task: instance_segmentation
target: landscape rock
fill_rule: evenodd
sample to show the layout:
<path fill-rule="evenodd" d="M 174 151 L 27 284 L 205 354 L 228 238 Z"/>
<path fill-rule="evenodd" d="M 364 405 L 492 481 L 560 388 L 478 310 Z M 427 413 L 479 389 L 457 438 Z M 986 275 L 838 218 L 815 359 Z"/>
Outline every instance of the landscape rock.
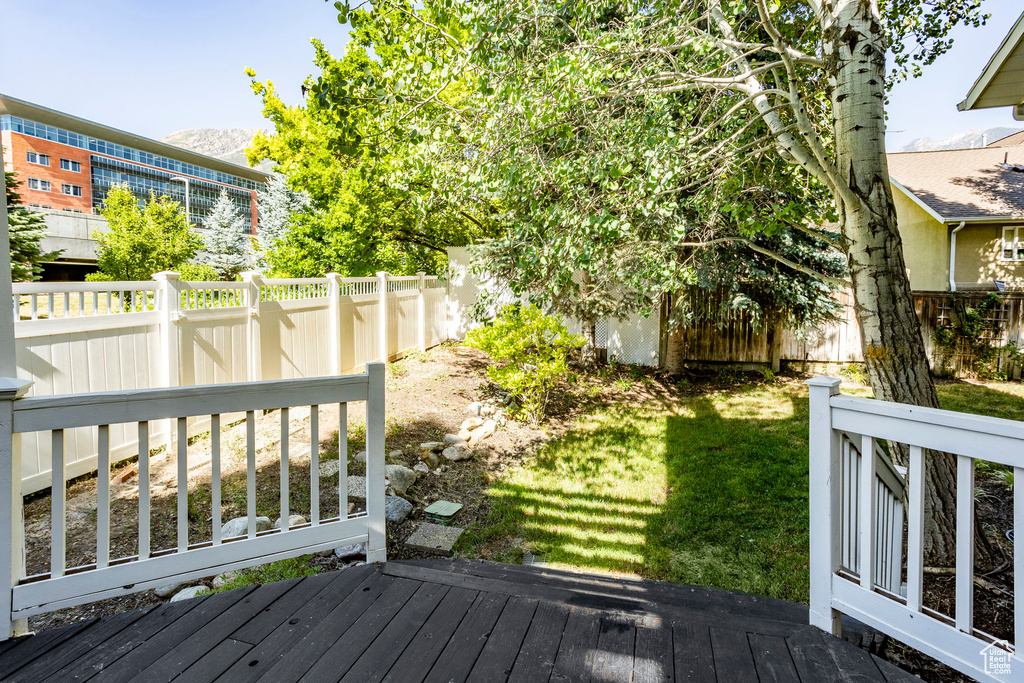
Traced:
<path fill-rule="evenodd" d="M 472 417 L 465 419 L 461 425 L 460 430 L 471 430 L 484 424 L 485 421 L 479 417 Z"/>
<path fill-rule="evenodd" d="M 491 405 L 487 405 L 482 408 L 480 415 L 483 416 L 493 416 L 496 412 L 496 408 Z"/>
<path fill-rule="evenodd" d="M 329 477 L 337 475 L 339 471 L 339 460 L 327 460 L 320 462 L 319 467 L 321 477 Z"/>
<path fill-rule="evenodd" d="M 290 515 L 288 521 L 289 529 L 300 525 L 306 524 L 307 520 L 301 515 Z M 279 517 L 274 523 L 272 528 L 277 529 L 281 528 L 281 518 Z"/>
<path fill-rule="evenodd" d="M 172 597 L 169 602 L 176 602 L 197 597 L 210 591 L 206 586 L 202 585 L 198 586 L 194 586 L 181 590 Z"/>
<path fill-rule="evenodd" d="M 229 521 L 222 526 L 221 535 L 224 539 L 247 535 L 249 530 L 247 517 L 238 517 Z M 256 517 L 256 532 L 272 529 L 271 520 L 267 517 Z"/>
<path fill-rule="evenodd" d="M 461 429 L 457 436 L 464 443 L 468 442 L 473 438 L 471 432 L 467 429 Z"/>
<path fill-rule="evenodd" d="M 481 415 L 481 411 L 484 406 L 479 402 L 474 402 L 469 404 L 467 408 L 470 413 L 475 416 Z"/>
<path fill-rule="evenodd" d="M 413 550 L 444 555 L 451 555 L 454 545 L 465 529 L 457 527 L 440 525 L 424 522 L 419 527 L 406 541 L 406 546 Z"/>
<path fill-rule="evenodd" d="M 390 452 L 389 452 L 388 456 L 392 458 L 398 458 L 402 457 L 403 453 L 403 451 L 399 450 L 394 450 Z"/>
<path fill-rule="evenodd" d="M 414 471 L 425 474 L 429 473 L 431 470 L 431 466 L 426 463 L 421 461 L 415 464 L 413 468 Z"/>
<path fill-rule="evenodd" d="M 496 431 L 497 423 L 493 420 L 488 420 L 477 428 L 473 430 L 470 442 L 470 446 L 474 445 L 480 441 L 490 436 Z"/>
<path fill-rule="evenodd" d="M 470 459 L 473 455 L 471 448 L 466 444 L 457 444 L 445 449 L 442 454 L 447 459 L 453 461 L 458 461 Z"/>
<path fill-rule="evenodd" d="M 366 499 L 366 485 L 365 478 L 360 476 L 361 477 L 352 477 L 347 479 L 348 494 L 347 495 L 349 501 L 364 503 Z"/>
<path fill-rule="evenodd" d="M 446 442 L 427 442 L 419 444 L 419 450 L 430 451 L 437 451 L 441 450 L 446 446 Z"/>
<path fill-rule="evenodd" d="M 407 490 L 416 482 L 417 476 L 415 472 L 407 467 L 400 465 L 385 465 L 385 477 L 390 484 L 392 489 L 399 495 L 404 495 Z"/>
<path fill-rule="evenodd" d="M 396 496 L 385 496 L 385 515 L 386 521 L 394 523 L 403 521 L 411 512 L 413 508 L 413 504 L 403 498 Z"/>
<path fill-rule="evenodd" d="M 448 444 L 459 443 L 463 443 L 467 441 L 460 436 L 456 434 L 446 434 L 444 437 L 444 442 L 441 447 L 447 447 Z"/>
<path fill-rule="evenodd" d="M 354 457 L 355 461 L 365 463 L 366 461 L 367 454 L 365 450 L 356 453 Z"/>
<path fill-rule="evenodd" d="M 159 598 L 167 598 L 172 596 L 179 591 L 189 585 L 192 581 L 184 581 L 170 584 L 156 588 L 154 592 Z"/>
<path fill-rule="evenodd" d="M 432 468 L 436 468 L 440 462 L 438 454 L 434 452 L 430 451 L 422 451 L 419 456 L 422 461 Z"/>
<path fill-rule="evenodd" d="M 334 550 L 335 556 L 340 559 L 349 559 L 355 557 L 361 557 L 366 555 L 365 543 L 357 543 L 338 548 Z"/>
<path fill-rule="evenodd" d="M 237 576 L 237 572 L 231 571 L 218 575 L 213 579 L 212 584 L 213 589 L 220 589 L 228 584 Z"/>

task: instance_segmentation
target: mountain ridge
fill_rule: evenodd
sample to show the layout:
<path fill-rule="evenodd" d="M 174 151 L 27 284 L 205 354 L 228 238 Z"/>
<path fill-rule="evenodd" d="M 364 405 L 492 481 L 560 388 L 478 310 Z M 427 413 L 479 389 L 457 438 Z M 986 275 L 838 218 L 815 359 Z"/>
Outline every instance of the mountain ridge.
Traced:
<path fill-rule="evenodd" d="M 1020 127 L 995 127 L 983 130 L 971 129 L 958 133 L 940 141 L 928 137 L 916 138 L 899 149 L 898 152 L 911 152 L 979 148 L 1018 132 L 1024 129 Z"/>
<path fill-rule="evenodd" d="M 159 141 L 194 152 L 243 166 L 250 166 L 245 155 L 245 149 L 251 144 L 254 137 L 262 129 L 232 128 L 221 129 L 211 128 L 184 129 L 160 138 Z M 265 159 L 255 169 L 268 173 L 272 171 L 273 162 Z"/>

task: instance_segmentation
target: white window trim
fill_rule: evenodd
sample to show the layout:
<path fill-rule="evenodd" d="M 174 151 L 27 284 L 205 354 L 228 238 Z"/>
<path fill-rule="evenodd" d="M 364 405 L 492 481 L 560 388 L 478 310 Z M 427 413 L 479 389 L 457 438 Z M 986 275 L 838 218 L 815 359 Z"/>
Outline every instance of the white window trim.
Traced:
<path fill-rule="evenodd" d="M 50 155 L 42 153 L 35 152 L 30 150 L 26 152 L 26 162 L 30 164 L 42 166 L 46 167 L 50 167 Z M 46 159 L 46 164 L 39 161 L 40 156 L 41 157 Z M 35 162 L 29 158 L 29 155 L 34 155 L 36 158 Z"/>
<path fill-rule="evenodd" d="M 61 158 L 61 170 L 69 171 L 70 172 L 81 173 L 81 162 L 69 159 Z M 64 162 L 68 162 L 68 166 L 66 169 L 64 166 Z M 76 163 L 78 166 L 77 170 L 73 167 Z"/>
<path fill-rule="evenodd" d="M 66 183 L 62 183 L 62 194 L 69 196 L 78 197 L 82 197 L 82 187 L 72 184 Z M 73 191 L 77 189 L 77 194 Z"/>
<path fill-rule="evenodd" d="M 48 180 L 36 178 L 28 178 L 28 189 L 33 191 L 48 192 L 52 192 L 52 183 Z M 34 180 L 38 186 L 34 188 L 31 185 Z M 43 189 L 44 182 L 47 186 L 47 189 Z"/>
<path fill-rule="evenodd" d="M 1017 263 L 1024 262 L 1024 226 L 1005 226 L 1001 228 L 1000 237 L 999 261 Z M 1018 255 L 1015 257 L 1007 258 L 1005 255 L 1008 231 L 1013 235 L 1011 253 Z"/>

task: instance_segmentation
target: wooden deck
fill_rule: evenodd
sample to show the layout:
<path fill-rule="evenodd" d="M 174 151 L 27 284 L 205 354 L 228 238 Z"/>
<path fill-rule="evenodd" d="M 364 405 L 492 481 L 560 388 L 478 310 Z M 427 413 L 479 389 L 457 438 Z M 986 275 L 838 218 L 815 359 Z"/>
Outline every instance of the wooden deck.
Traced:
<path fill-rule="evenodd" d="M 459 560 L 389 562 L 209 596 L 77 624 L 0 644 L 0 680 L 7 681 L 254 681 L 393 681 L 403 683 L 462 681 L 618 681 L 640 683 L 659 681 L 766 682 L 913 681 L 917 679 L 856 647 L 807 625 L 807 608 L 790 603 L 682 585 L 619 580 L 526 567 Z"/>

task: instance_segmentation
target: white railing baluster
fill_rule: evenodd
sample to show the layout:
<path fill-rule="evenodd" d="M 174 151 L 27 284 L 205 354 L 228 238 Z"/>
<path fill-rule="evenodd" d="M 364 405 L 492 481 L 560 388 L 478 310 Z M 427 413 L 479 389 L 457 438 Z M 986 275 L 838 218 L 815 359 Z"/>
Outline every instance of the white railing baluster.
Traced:
<path fill-rule="evenodd" d="M 177 548 L 178 552 L 186 552 L 188 548 L 188 483 L 187 479 L 188 469 L 187 451 L 188 447 L 187 418 L 177 418 L 177 425 Z"/>
<path fill-rule="evenodd" d="M 106 313 L 109 314 L 113 313 L 112 300 L 112 291 L 105 291 L 105 299 Z"/>
<path fill-rule="evenodd" d="M 66 544 L 65 530 L 66 520 L 65 476 L 63 451 L 64 447 L 64 431 L 60 429 L 52 430 L 51 492 L 51 577 L 56 578 L 64 575 L 66 552 L 65 548 Z"/>
<path fill-rule="evenodd" d="M 924 495 L 925 467 L 924 450 L 918 446 L 910 446 L 908 505 L 907 601 L 908 608 L 916 612 L 920 612 L 923 602 L 923 542 L 924 520 Z"/>
<path fill-rule="evenodd" d="M 78 292 L 78 307 L 79 309 L 78 316 L 85 316 L 85 292 Z"/>
<path fill-rule="evenodd" d="M 288 442 L 289 422 L 289 408 L 283 407 L 280 412 L 281 429 L 280 448 L 280 517 L 281 523 L 280 528 L 282 532 L 287 531 L 289 527 L 288 523 L 289 511 L 289 446 Z"/>
<path fill-rule="evenodd" d="M 254 411 L 247 411 L 246 416 L 247 467 L 247 510 L 248 538 L 255 538 L 256 534 L 256 451 L 255 416 Z"/>
<path fill-rule="evenodd" d="M 64 293 L 63 298 L 63 310 L 61 316 L 65 318 L 70 317 L 70 293 Z M 54 315 L 53 317 L 58 317 Z"/>
<path fill-rule="evenodd" d="M 859 486 L 860 492 L 860 518 L 859 522 L 860 534 L 860 558 L 859 562 L 860 582 L 862 587 L 871 590 L 874 582 L 874 541 L 875 519 L 875 483 L 876 471 L 874 453 L 874 438 L 865 434 L 861 439 L 860 478 Z"/>
<path fill-rule="evenodd" d="M 138 426 L 138 499 L 139 503 L 138 518 L 139 535 L 138 542 L 138 559 L 147 559 L 150 555 L 150 516 L 149 453 L 150 449 L 149 434 L 149 425 L 147 421 L 139 421 Z"/>
<path fill-rule="evenodd" d="M 94 291 L 92 295 L 92 312 L 94 316 L 99 314 L 99 291 Z"/>
<path fill-rule="evenodd" d="M 218 546 L 221 542 L 222 511 L 221 494 L 221 478 L 220 445 L 221 441 L 220 424 L 220 414 L 213 414 L 211 418 L 211 488 L 212 510 L 212 543 Z"/>
<path fill-rule="evenodd" d="M 1018 540 L 1020 536 L 1015 531 L 1013 540 L 1014 574 L 1014 595 L 1023 597 L 1014 600 L 1014 643 L 1019 653 L 1024 649 L 1024 608 L 1024 543 Z M 1013 471 L 1014 479 L 1013 493 L 1014 497 L 1013 506 L 1013 518 L 1016 526 L 1020 526 L 1024 529 L 1024 496 L 1024 467 L 1015 467 Z"/>
<path fill-rule="evenodd" d="M 54 312 L 55 305 L 54 304 L 54 296 L 52 293 L 47 296 L 47 313 L 46 311 L 47 318 L 51 319 L 55 317 Z"/>
<path fill-rule="evenodd" d="M 957 501 L 956 542 L 956 604 L 955 619 L 957 629 L 966 633 L 971 633 L 973 628 L 974 530 L 974 460 L 967 456 L 957 456 L 957 486 L 956 497 Z"/>
<path fill-rule="evenodd" d="M 31 320 L 38 320 L 38 297 L 35 293 L 30 296 L 30 316 Z"/>
<path fill-rule="evenodd" d="M 339 517 L 344 520 L 347 516 L 348 504 L 347 494 L 348 435 L 347 404 L 343 403 L 339 405 L 338 449 L 339 465 L 338 473 L 339 481 Z"/>
<path fill-rule="evenodd" d="M 97 464 L 97 568 L 107 567 L 109 561 L 110 539 L 110 500 L 109 425 L 98 425 Z"/>
<path fill-rule="evenodd" d="M 319 405 L 311 405 L 310 410 L 310 509 L 310 523 L 314 526 L 319 525 L 319 493 L 320 487 L 319 478 L 320 474 L 319 467 Z"/>

